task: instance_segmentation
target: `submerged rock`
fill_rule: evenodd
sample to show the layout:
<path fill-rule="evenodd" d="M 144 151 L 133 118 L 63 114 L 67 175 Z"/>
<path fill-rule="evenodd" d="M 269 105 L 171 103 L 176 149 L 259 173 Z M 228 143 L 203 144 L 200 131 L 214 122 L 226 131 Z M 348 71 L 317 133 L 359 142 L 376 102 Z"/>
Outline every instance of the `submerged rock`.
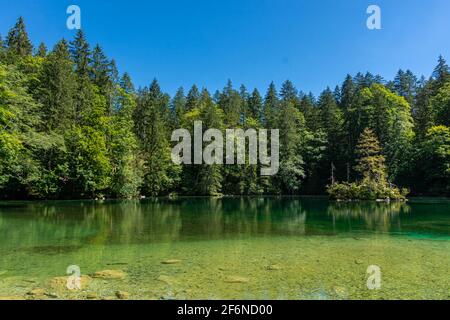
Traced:
<path fill-rule="evenodd" d="M 269 265 L 267 268 L 267 270 L 272 271 L 277 271 L 282 270 L 282 267 L 278 265 Z"/>
<path fill-rule="evenodd" d="M 46 293 L 46 296 L 53 299 L 57 299 L 60 297 L 55 293 Z"/>
<path fill-rule="evenodd" d="M 45 291 L 44 289 L 40 288 L 35 288 L 27 293 L 27 296 L 31 299 L 37 299 L 41 300 L 46 298 L 48 296 Z"/>
<path fill-rule="evenodd" d="M 106 280 L 120 280 L 125 278 L 126 277 L 126 273 L 124 271 L 120 270 L 102 270 L 104 271 L 99 271 L 93 274 L 92 277 Z"/>
<path fill-rule="evenodd" d="M 35 296 L 44 295 L 45 295 L 45 290 L 41 288 L 36 288 L 32 290 L 27 293 L 27 295 Z"/>
<path fill-rule="evenodd" d="M 127 292 L 121 291 L 117 291 L 115 294 L 118 299 L 125 300 L 129 299 L 130 294 Z"/>
<path fill-rule="evenodd" d="M 98 295 L 95 293 L 89 293 L 86 295 L 86 299 L 90 300 L 94 300 L 98 299 Z"/>
<path fill-rule="evenodd" d="M 61 291 L 65 290 L 69 290 L 68 285 L 69 277 L 67 276 L 65 277 L 57 277 L 53 278 L 50 282 L 50 287 L 55 290 Z M 92 280 L 91 276 L 84 275 L 80 277 L 80 281 L 81 289 L 87 288 Z"/>
<path fill-rule="evenodd" d="M 226 283 L 241 284 L 250 282 L 249 281 L 249 279 L 244 277 L 238 276 L 229 276 L 231 277 L 227 277 L 225 280 Z"/>

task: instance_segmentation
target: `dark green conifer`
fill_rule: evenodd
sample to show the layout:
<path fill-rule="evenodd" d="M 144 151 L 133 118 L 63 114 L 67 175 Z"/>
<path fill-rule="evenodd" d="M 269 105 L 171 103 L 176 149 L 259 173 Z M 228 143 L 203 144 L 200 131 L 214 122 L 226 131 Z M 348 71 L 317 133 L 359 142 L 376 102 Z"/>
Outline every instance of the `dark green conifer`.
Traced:
<path fill-rule="evenodd" d="M 31 42 L 28 36 L 23 18 L 24 17 L 19 17 L 15 25 L 9 32 L 7 40 L 7 44 L 9 51 L 21 57 L 24 57 L 32 54 L 33 47 Z"/>

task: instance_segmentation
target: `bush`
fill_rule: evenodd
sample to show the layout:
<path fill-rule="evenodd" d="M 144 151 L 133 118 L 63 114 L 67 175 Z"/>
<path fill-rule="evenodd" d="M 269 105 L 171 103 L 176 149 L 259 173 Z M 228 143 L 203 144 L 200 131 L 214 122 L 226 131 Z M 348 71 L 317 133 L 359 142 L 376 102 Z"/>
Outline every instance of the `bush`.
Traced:
<path fill-rule="evenodd" d="M 402 201 L 406 200 L 406 197 L 410 190 L 404 189 L 401 190 L 396 187 L 381 186 L 376 184 L 341 183 L 343 184 L 336 184 L 332 185 L 327 188 L 328 193 L 332 199 L 339 200 L 347 201 L 354 200 L 393 200 Z"/>

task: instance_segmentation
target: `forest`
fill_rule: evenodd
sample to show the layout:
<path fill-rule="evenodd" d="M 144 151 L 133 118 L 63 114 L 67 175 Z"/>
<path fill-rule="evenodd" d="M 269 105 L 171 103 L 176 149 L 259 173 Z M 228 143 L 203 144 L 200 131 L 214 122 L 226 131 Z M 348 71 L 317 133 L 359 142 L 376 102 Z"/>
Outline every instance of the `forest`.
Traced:
<path fill-rule="evenodd" d="M 285 81 L 279 89 L 272 82 L 265 93 L 248 89 L 243 85 L 235 87 L 230 80 L 221 91 L 212 92 L 194 85 L 186 91 L 181 87 L 173 97 L 162 91 L 156 79 L 145 88 L 135 88 L 128 73 L 119 74 L 114 60 L 107 57 L 100 45 L 91 46 L 81 29 L 71 41 L 61 40 L 50 50 L 42 42 L 36 49 L 29 38 L 23 18 L 19 18 L 6 37 L 0 37 L 0 199 L 62 199 L 129 198 L 175 195 L 198 196 L 233 195 L 324 195 L 329 186 L 339 183 L 351 183 L 364 179 L 358 154 L 360 138 L 365 135 L 367 141 L 375 140 L 386 169 L 386 181 L 392 186 L 408 189 L 411 195 L 450 196 L 450 71 L 444 57 L 440 56 L 430 77 L 418 77 L 409 70 L 400 70 L 392 81 L 370 73 L 347 75 L 342 84 L 334 88 L 327 88 L 318 96 L 296 89 L 291 81 Z M 260 176 L 260 165 L 175 165 L 171 159 L 171 133 L 178 128 L 193 128 L 194 121 L 202 121 L 204 128 L 280 129 L 280 170 L 276 176 Z"/>

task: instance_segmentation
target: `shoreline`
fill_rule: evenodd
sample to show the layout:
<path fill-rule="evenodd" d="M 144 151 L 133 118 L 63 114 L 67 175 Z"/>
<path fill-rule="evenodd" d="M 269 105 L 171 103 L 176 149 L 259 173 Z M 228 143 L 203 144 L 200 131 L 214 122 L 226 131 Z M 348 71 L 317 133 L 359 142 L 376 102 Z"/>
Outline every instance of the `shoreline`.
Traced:
<path fill-rule="evenodd" d="M 96 202 L 100 203 L 109 202 L 125 202 L 129 201 L 136 202 L 143 202 L 151 200 L 170 200 L 174 201 L 177 200 L 200 199 L 241 199 L 307 199 L 324 200 L 331 203 L 340 203 L 344 204 L 353 203 L 378 203 L 382 204 L 397 203 L 408 203 L 422 200 L 425 201 L 443 201 L 445 202 L 450 201 L 450 197 L 440 196 L 415 196 L 409 197 L 405 200 L 392 200 L 388 201 L 383 199 L 377 200 L 340 200 L 332 199 L 325 195 L 226 195 L 222 196 L 179 196 L 175 197 L 165 196 L 126 199 L 115 198 L 95 199 L 22 199 L 10 199 L 0 200 L 0 207 L 2 203 L 29 203 L 68 202 Z"/>

